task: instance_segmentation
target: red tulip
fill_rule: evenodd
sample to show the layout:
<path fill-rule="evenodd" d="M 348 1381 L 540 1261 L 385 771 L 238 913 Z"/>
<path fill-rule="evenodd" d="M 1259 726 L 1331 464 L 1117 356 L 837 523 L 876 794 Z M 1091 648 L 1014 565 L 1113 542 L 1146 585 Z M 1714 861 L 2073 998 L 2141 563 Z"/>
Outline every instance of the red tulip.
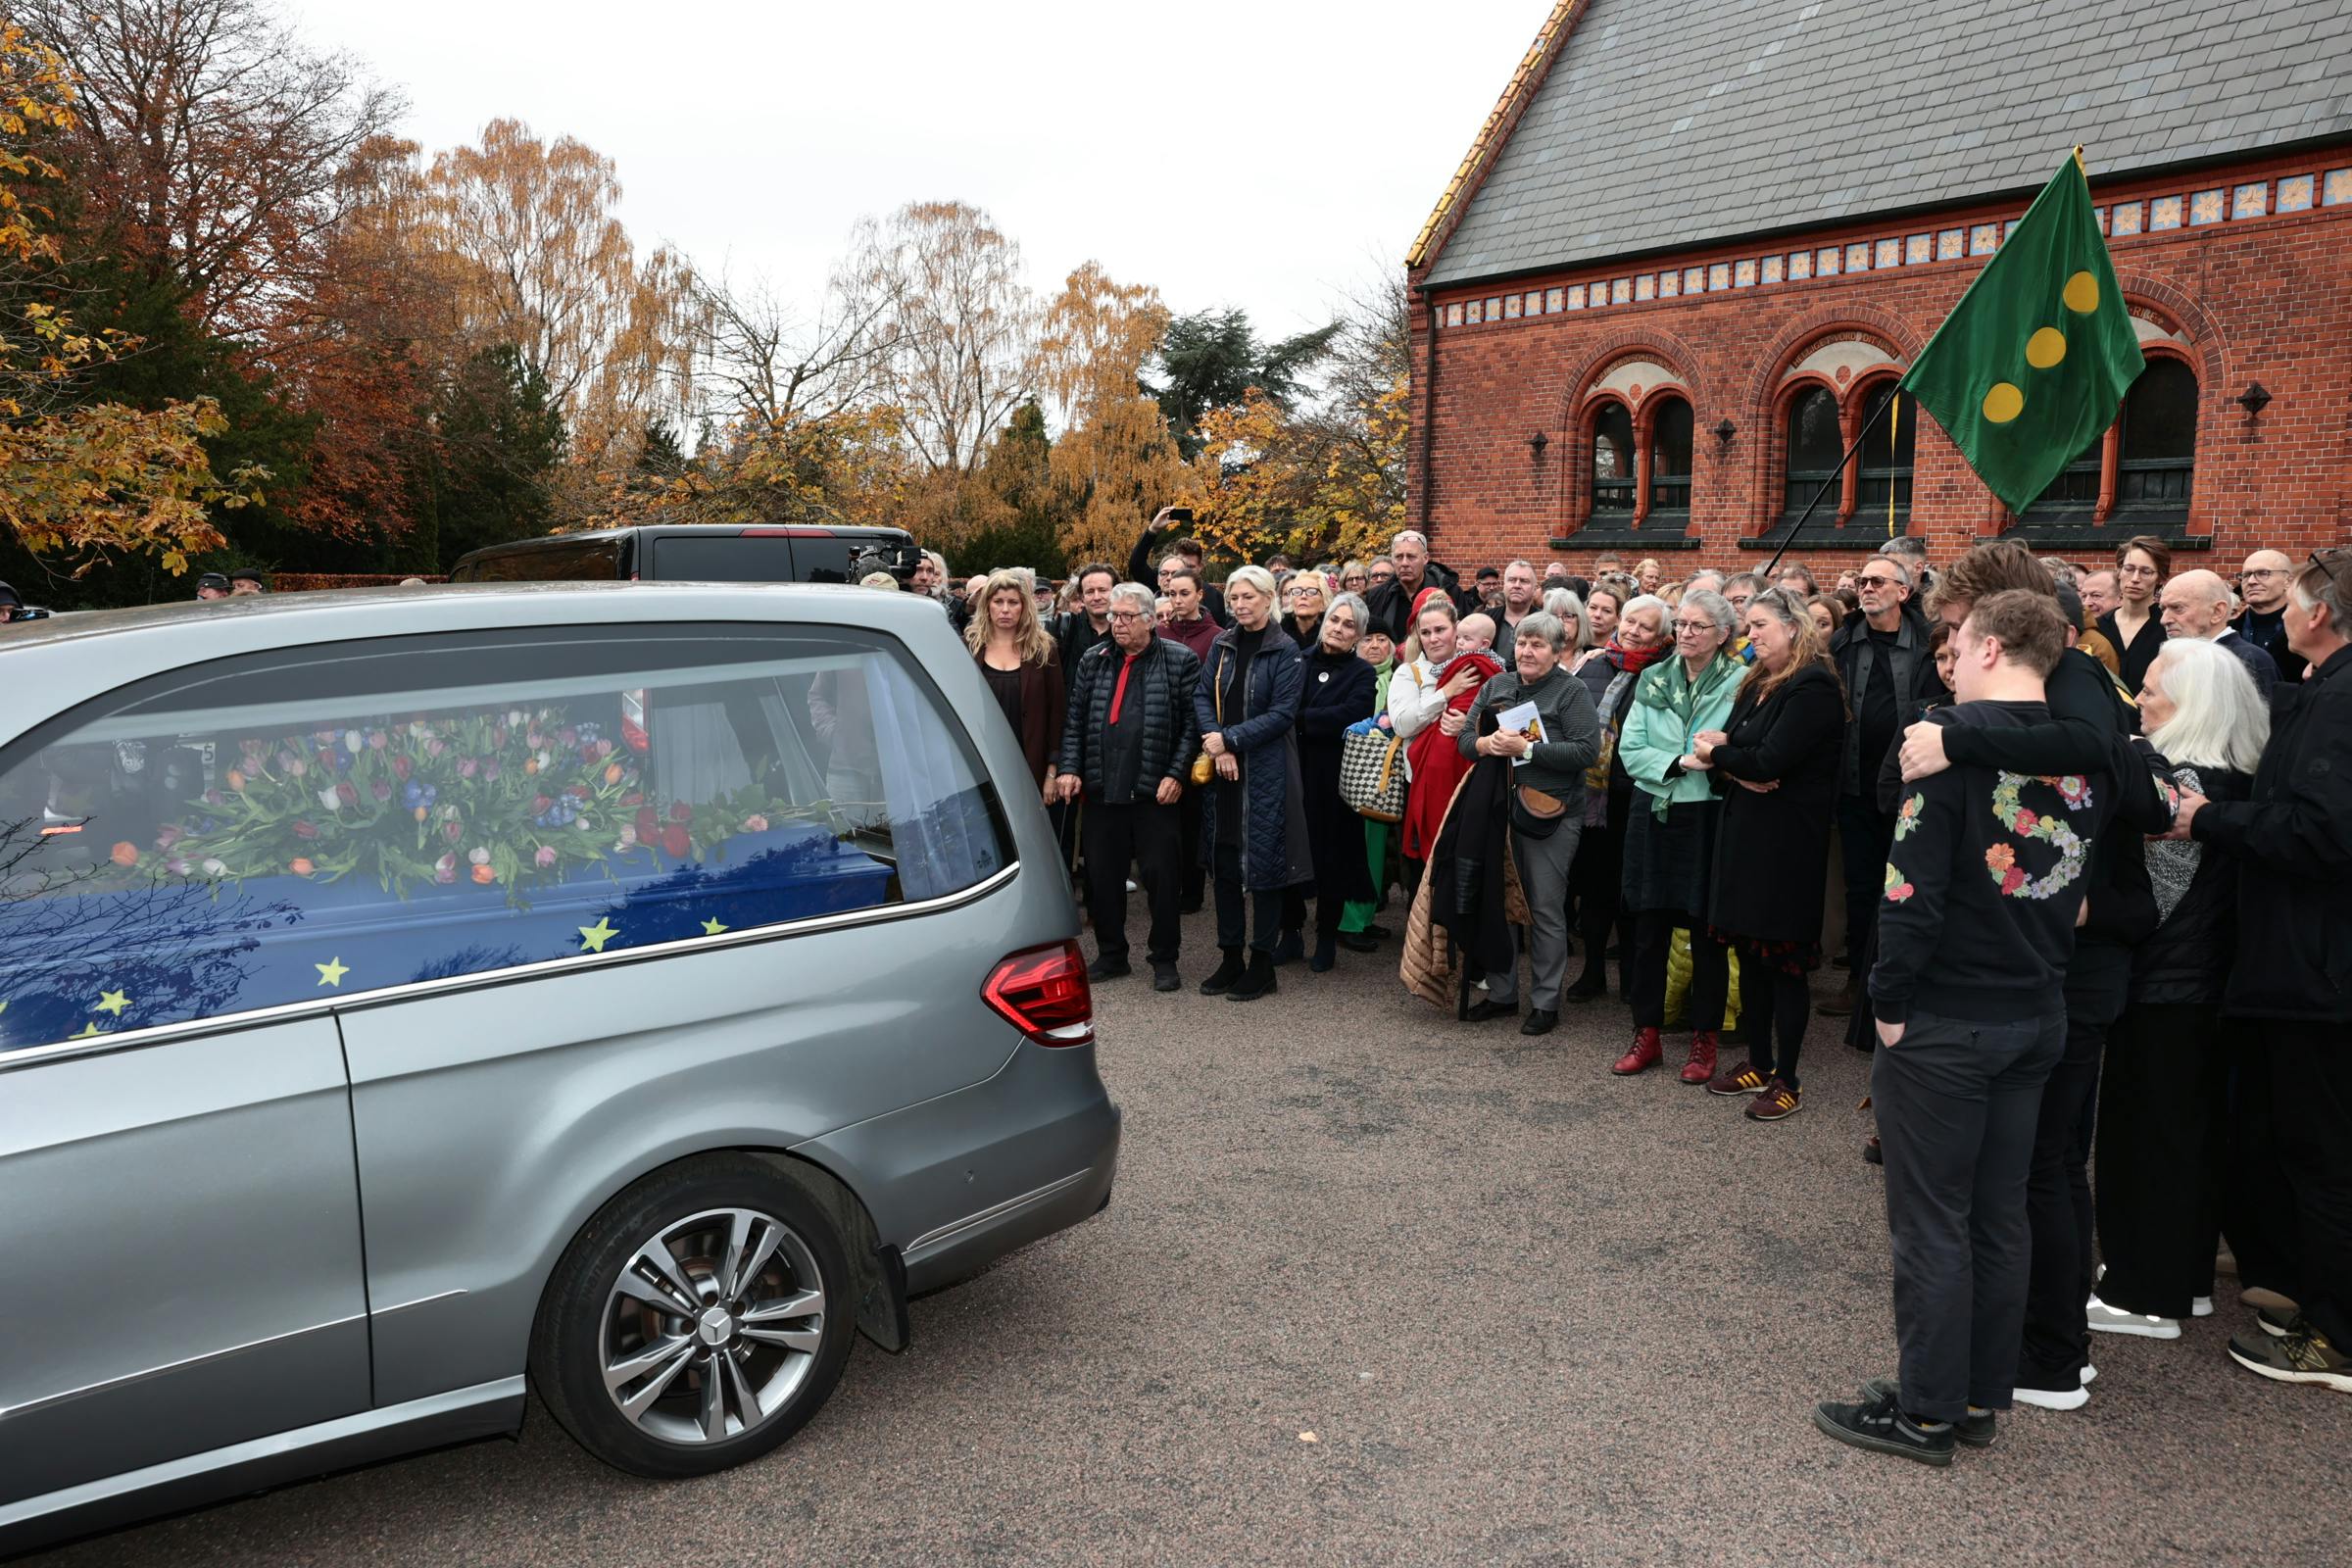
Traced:
<path fill-rule="evenodd" d="M 673 823 L 661 831 L 661 842 L 662 851 L 674 858 L 682 858 L 688 856 L 691 850 L 691 838 L 683 825 Z"/>
<path fill-rule="evenodd" d="M 294 821 L 292 830 L 296 837 L 308 841 L 317 839 L 318 835 L 318 828 L 308 819 Z"/>
<path fill-rule="evenodd" d="M 674 802 L 669 810 L 670 819 L 675 822 L 682 823 L 691 821 L 693 813 L 692 808 L 685 802 Z"/>

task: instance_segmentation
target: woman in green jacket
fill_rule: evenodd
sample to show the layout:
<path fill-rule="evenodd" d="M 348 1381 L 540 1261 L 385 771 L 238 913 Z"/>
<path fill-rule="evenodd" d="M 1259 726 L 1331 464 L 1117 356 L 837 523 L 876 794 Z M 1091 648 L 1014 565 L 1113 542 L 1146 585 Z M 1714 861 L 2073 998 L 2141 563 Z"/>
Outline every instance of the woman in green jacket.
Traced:
<path fill-rule="evenodd" d="M 1724 729 L 1744 668 L 1726 649 L 1738 619 L 1729 602 L 1715 592 L 1700 590 L 1685 593 L 1671 623 L 1677 655 L 1642 673 L 1625 718 L 1617 754 L 1635 786 L 1624 848 L 1623 904 L 1634 919 L 1630 992 L 1637 1039 L 1611 1070 L 1631 1076 L 1659 1063 L 1669 954 L 1676 928 L 1690 930 L 1692 964 L 1686 1009 L 1693 1031 L 1689 1059 L 1679 1075 L 1684 1083 L 1703 1086 L 1716 1071 L 1716 1050 L 1727 998 L 1727 952 L 1709 936 L 1707 905 L 1721 807 L 1693 744 L 1700 733 Z"/>

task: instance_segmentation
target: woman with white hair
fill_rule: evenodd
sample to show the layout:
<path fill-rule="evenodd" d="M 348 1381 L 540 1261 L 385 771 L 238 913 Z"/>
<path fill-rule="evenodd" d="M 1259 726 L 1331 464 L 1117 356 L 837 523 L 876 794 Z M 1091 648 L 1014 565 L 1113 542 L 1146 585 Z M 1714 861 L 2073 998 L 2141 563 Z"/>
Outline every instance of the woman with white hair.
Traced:
<path fill-rule="evenodd" d="M 1282 921 L 1284 889 L 1311 878 L 1296 728 L 1303 697 L 1301 651 L 1275 621 L 1276 592 L 1273 576 L 1261 566 L 1237 567 L 1226 579 L 1224 598 L 1235 622 L 1212 642 L 1196 701 L 1196 716 L 1213 770 L 1201 820 L 1201 855 L 1213 882 L 1221 964 L 1199 989 L 1245 1003 L 1275 992 L 1274 951 Z"/>
<path fill-rule="evenodd" d="M 1727 649 L 1738 625 L 1730 603 L 1711 589 L 1684 591 L 1669 622 L 1677 655 L 1644 671 L 1635 687 L 1618 754 L 1635 787 L 1626 836 L 1622 889 L 1624 906 L 1635 916 L 1631 971 L 1635 1041 L 1611 1071 L 1629 1077 L 1660 1063 L 1669 960 L 1676 929 L 1689 930 L 1692 973 L 1685 1004 L 1692 1032 L 1689 1057 L 1680 1073 L 1681 1082 L 1701 1087 L 1713 1077 L 1728 990 L 1728 952 L 1709 932 L 1709 897 L 1722 808 L 1705 761 L 1693 753 L 1701 733 L 1724 730 L 1744 667 Z"/>
<path fill-rule="evenodd" d="M 2237 861 L 2226 849 L 2192 840 L 2152 840 L 2146 844 L 2146 864 L 2161 921 L 2134 953 L 2129 1004 L 2111 1033 L 2098 1108 L 2094 1196 L 2098 1242 L 2108 1268 L 2086 1311 L 2092 1328 L 2171 1340 L 2201 1303 L 2210 1311 L 2223 1188 L 2231 1065 L 2220 1008 L 2237 945 Z M 2139 699 L 2142 755 L 2172 791 L 2215 800 L 2245 801 L 2270 732 L 2271 715 L 2243 663 L 2219 643 L 2177 638 L 2161 645 L 2145 672 Z"/>

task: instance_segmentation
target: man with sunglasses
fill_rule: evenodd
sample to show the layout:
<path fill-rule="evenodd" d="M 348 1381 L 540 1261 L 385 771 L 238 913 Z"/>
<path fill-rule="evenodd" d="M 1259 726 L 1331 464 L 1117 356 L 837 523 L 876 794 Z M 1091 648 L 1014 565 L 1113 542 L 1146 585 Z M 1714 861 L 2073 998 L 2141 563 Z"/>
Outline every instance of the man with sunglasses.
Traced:
<path fill-rule="evenodd" d="M 2276 1289 L 2298 1307 L 2233 1339 L 2229 1353 L 2242 1366 L 2273 1381 L 2313 1384 L 2352 1396 L 2352 1078 L 2344 1070 L 2352 1049 L 2352 936 L 2347 936 L 2346 890 L 2352 887 L 2352 550 L 2315 553 L 2290 578 L 2280 612 L 2290 649 L 2312 667 L 2297 685 L 2280 683 L 2272 731 L 2247 801 L 2215 803 L 2193 793 L 2181 797 L 2172 833 L 2234 857 L 2239 874 L 2239 932 L 2223 1010 L 2249 1023 L 2239 1062 L 2240 1128 L 2271 1147 L 2281 1179 L 2269 1197 L 2296 1250 Z"/>
<path fill-rule="evenodd" d="M 1831 648 L 1857 719 L 1846 727 L 1838 814 L 1845 880 L 1845 950 L 1849 972 L 1841 995 L 1820 1004 L 1825 1016 L 1851 1014 L 1857 1002 L 1895 821 L 1880 805 L 1876 786 L 1887 753 L 1898 741 L 1904 718 L 1940 694 L 1924 621 L 1910 611 L 1913 579 L 1906 564 L 1878 554 L 1865 562 L 1855 580 L 1861 604 L 1831 638 Z"/>
<path fill-rule="evenodd" d="M 2307 662 L 2290 648 L 2283 621 L 2289 584 L 2297 570 L 2285 553 L 2268 549 L 2255 551 L 2246 558 L 2241 567 L 2239 587 L 2246 609 L 2230 626 L 2242 638 L 2267 652 L 2277 664 L 2281 681 L 2290 686 L 2303 678 Z"/>

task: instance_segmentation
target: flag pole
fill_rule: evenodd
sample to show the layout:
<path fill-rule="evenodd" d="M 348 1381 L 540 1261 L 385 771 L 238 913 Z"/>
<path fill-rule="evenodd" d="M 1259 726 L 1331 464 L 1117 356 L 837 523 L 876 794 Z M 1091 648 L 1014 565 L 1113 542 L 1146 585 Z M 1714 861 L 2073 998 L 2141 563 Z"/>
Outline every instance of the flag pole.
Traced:
<path fill-rule="evenodd" d="M 1901 394 L 1899 382 L 1894 394 L 1885 401 L 1846 449 L 1838 464 L 1816 491 L 1797 520 L 1788 530 L 1779 547 L 1759 574 L 1768 579 L 1829 490 L 1839 483 L 1843 472 L 1860 452 L 1864 443 L 1896 405 Z"/>

